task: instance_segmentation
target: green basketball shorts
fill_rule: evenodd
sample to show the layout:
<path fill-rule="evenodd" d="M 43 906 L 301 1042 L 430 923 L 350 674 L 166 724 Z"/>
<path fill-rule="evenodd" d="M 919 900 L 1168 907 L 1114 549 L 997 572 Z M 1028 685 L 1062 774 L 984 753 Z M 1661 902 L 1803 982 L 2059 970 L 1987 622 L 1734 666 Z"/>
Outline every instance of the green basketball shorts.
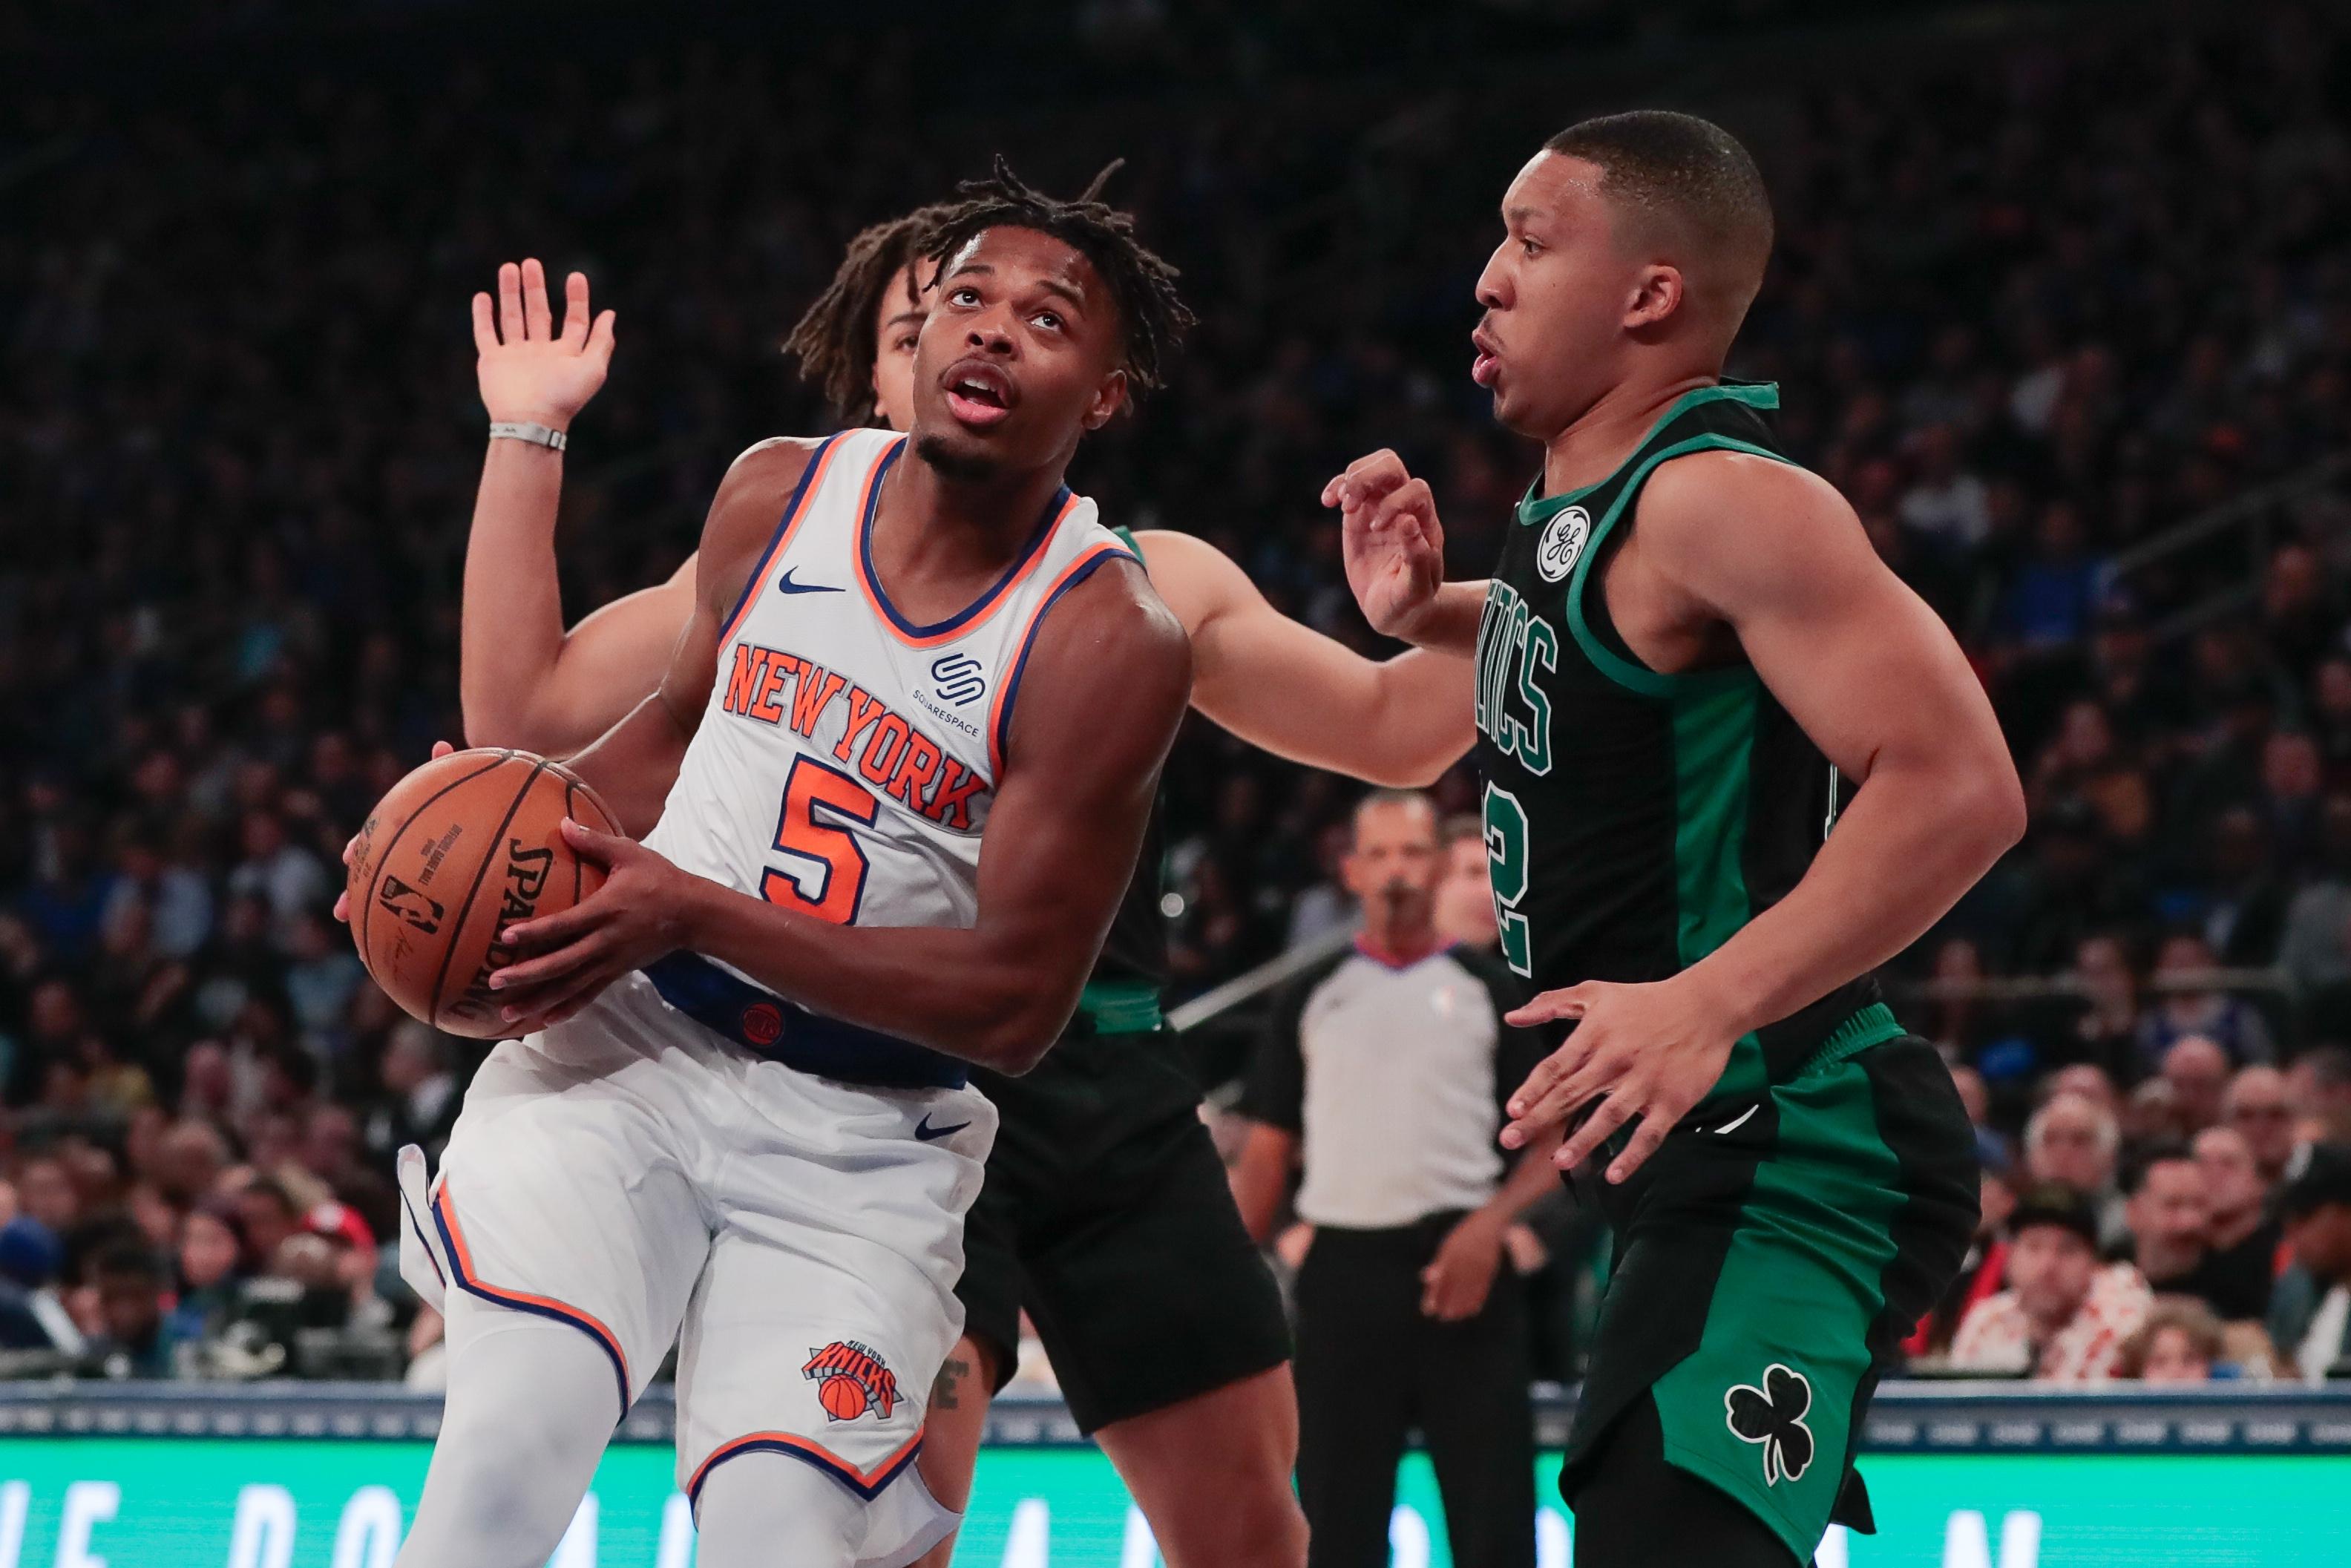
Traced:
<path fill-rule="evenodd" d="M 1667 1462 L 1714 1484 L 1754 1512 L 1805 1563 L 1833 1521 L 1866 1531 L 1874 1527 L 1852 1453 L 1872 1391 L 1903 1338 L 1957 1274 L 1978 1220 L 1978 1170 L 1972 1130 L 1944 1064 L 1928 1042 L 1907 1036 L 1824 1051 L 1758 1097 L 1712 1099 L 1676 1129 L 1629 1182 L 1599 1194 L 1615 1228 L 1614 1260 L 1560 1486 L 1571 1505 L 1618 1419 L 1646 1389 L 1655 1396 Z"/>

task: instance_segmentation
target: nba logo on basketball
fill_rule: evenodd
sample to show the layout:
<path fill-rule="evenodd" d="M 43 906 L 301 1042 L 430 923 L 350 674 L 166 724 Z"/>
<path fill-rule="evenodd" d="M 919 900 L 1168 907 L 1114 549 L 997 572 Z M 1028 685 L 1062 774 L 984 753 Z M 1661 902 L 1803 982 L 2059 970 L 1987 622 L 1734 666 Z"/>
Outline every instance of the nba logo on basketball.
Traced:
<path fill-rule="evenodd" d="M 803 1369 L 803 1377 L 819 1383 L 818 1396 L 829 1422 L 852 1421 L 872 1408 L 878 1419 L 888 1420 L 900 1396 L 895 1377 L 878 1353 L 855 1342 L 836 1341 L 812 1352 Z"/>

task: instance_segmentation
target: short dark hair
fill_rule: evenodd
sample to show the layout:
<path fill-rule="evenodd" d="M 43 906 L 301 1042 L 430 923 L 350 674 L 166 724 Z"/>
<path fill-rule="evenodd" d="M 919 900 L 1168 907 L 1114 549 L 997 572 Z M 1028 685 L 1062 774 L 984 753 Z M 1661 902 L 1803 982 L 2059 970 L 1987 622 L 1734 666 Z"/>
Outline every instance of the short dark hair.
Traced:
<path fill-rule="evenodd" d="M 2195 1164 L 2195 1157 L 2190 1145 L 2185 1141 L 2170 1136 L 2151 1141 L 2137 1151 L 2126 1170 L 2123 1188 L 2127 1196 L 2135 1197 L 2144 1190 L 2154 1168 L 2161 1165 L 2175 1163 Z"/>
<path fill-rule="evenodd" d="M 282 1183 L 274 1177 L 261 1176 L 249 1181 L 242 1189 L 243 1194 L 259 1197 L 273 1202 L 290 1218 L 298 1217 L 298 1207 L 291 1194 Z"/>
<path fill-rule="evenodd" d="M 944 266 L 972 238 L 992 227 L 1019 227 L 1044 233 L 1082 253 L 1102 277 L 1117 311 L 1123 368 L 1134 396 L 1163 386 L 1167 361 L 1195 319 L 1176 292 L 1177 269 L 1138 240 L 1133 215 L 1102 202 L 1099 193 L 1123 160 L 1105 167 L 1077 198 L 1065 201 L 1047 196 L 1022 182 L 999 154 L 989 177 L 959 184 L 961 197 L 930 231 L 922 256 Z"/>
<path fill-rule="evenodd" d="M 169 1285 L 171 1277 L 169 1267 L 157 1250 L 142 1241 L 120 1240 L 110 1243 L 91 1261 L 91 1281 L 120 1279 L 152 1285 L 160 1290 Z"/>
<path fill-rule="evenodd" d="M 799 358 L 801 378 L 817 382 L 837 418 L 846 423 L 868 418 L 873 411 L 872 379 L 876 359 L 875 316 L 884 293 L 926 249 L 929 231 L 955 208 L 953 204 L 935 204 L 864 229 L 852 238 L 828 287 L 808 308 L 785 341 L 785 349 Z"/>
<path fill-rule="evenodd" d="M 1591 162 L 1603 172 L 1604 193 L 1691 235 L 1709 256 L 1721 256 L 1740 265 L 1740 276 L 1759 281 L 1772 242 L 1773 221 L 1769 193 L 1755 162 L 1737 138 L 1712 121 L 1672 110 L 1643 110 L 1584 120 L 1556 134 L 1545 144 L 1547 151 Z"/>

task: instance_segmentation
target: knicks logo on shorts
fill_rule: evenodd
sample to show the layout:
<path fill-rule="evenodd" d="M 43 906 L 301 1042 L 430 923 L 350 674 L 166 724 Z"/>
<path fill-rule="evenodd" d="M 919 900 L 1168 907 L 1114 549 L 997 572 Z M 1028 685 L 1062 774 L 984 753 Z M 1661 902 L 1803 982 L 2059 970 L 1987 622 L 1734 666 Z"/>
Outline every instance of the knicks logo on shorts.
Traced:
<path fill-rule="evenodd" d="M 763 1047 L 774 1044 L 783 1034 L 783 1018 L 779 1009 L 770 1003 L 759 1002 L 746 1008 L 742 1012 L 739 1022 L 744 1038 L 754 1046 Z"/>
<path fill-rule="evenodd" d="M 818 1383 L 818 1397 L 829 1422 L 852 1421 L 872 1409 L 879 1420 L 889 1419 L 900 1396 L 896 1378 L 878 1352 L 855 1342 L 836 1341 L 814 1350 L 803 1367 L 804 1378 Z"/>

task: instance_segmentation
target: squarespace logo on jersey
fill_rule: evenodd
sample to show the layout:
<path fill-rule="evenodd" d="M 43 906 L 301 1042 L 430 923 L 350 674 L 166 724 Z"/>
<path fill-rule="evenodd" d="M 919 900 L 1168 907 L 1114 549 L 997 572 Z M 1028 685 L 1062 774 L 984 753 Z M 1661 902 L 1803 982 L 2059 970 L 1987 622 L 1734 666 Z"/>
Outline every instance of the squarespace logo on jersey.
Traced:
<path fill-rule="evenodd" d="M 912 688 L 915 702 L 935 718 L 975 739 L 985 739 L 985 732 L 977 720 L 954 709 L 970 707 L 987 694 L 986 668 L 980 662 L 965 654 L 949 654 L 934 661 L 930 667 L 935 695 L 917 686 Z"/>

